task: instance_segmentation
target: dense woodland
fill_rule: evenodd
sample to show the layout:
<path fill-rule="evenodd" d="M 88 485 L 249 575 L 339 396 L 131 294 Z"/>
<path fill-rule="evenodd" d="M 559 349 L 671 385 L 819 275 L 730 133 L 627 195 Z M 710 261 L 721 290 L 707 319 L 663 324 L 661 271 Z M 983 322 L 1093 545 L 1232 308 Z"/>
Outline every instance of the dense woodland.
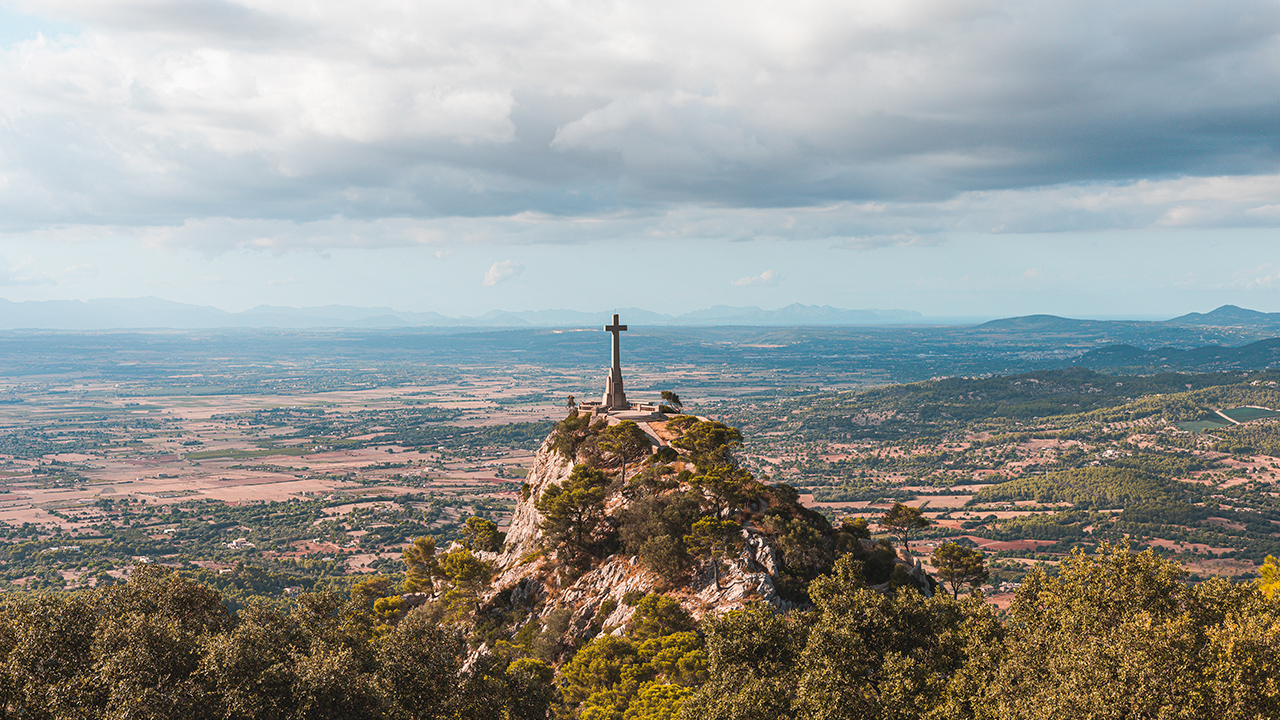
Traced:
<path fill-rule="evenodd" d="M 232 612 L 216 589 L 160 567 L 139 566 L 128 583 L 100 589 L 5 599 L 0 634 L 0 713 L 13 718 L 545 718 L 724 718 L 1115 718 L 1119 717 L 1264 718 L 1280 714 L 1280 601 L 1259 583 L 1186 583 L 1180 566 L 1151 554 L 1106 545 L 1095 555 L 1073 553 L 1053 576 L 1040 568 L 1027 577 L 1007 615 L 1001 617 L 979 596 L 926 595 L 906 584 L 883 592 L 868 588 L 858 562 L 846 556 L 809 584 L 811 606 L 782 614 L 763 602 L 697 623 L 662 594 L 636 598 L 634 619 L 624 628 L 566 644 L 556 613 L 523 627 L 513 641 L 493 643 L 477 656 L 474 645 L 484 633 L 485 616 L 451 613 L 442 599 L 397 613 L 367 584 L 350 592 L 306 594 L 285 605 L 258 601 Z"/>

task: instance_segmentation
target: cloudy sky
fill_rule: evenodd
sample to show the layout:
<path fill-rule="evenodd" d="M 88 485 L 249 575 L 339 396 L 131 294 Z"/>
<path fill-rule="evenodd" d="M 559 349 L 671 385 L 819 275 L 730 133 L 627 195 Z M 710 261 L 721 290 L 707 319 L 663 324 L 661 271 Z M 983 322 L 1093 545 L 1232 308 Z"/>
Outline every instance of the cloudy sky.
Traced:
<path fill-rule="evenodd" d="M 1039 312 L 1098 317 L 1159 317 L 1231 303 L 1280 311 L 1280 1 L 912 0 L 700 0 L 436 0 L 0 0 L 0 297 L 12 300 L 154 296 L 239 311 L 259 304 L 356 304 L 469 315 L 493 309 L 607 309 L 632 305 L 676 313 L 716 304 L 777 307 L 794 302 L 917 310 L 932 316 L 995 316 Z"/>

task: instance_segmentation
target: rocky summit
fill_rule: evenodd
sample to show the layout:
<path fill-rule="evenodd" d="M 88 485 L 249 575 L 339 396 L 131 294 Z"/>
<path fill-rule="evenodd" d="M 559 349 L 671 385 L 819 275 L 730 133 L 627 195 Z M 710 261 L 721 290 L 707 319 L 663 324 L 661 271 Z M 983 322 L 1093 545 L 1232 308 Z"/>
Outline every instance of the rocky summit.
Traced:
<path fill-rule="evenodd" d="M 872 541 L 865 523 L 833 527 L 823 515 L 801 506 L 794 488 L 766 483 L 736 465 L 733 453 L 742 441 L 738 430 L 706 418 L 664 412 L 642 422 L 574 411 L 541 444 L 499 553 L 479 553 L 496 571 L 484 600 L 487 612 L 499 614 L 521 609 L 544 621 L 555 610 L 570 613 L 564 641 L 572 645 L 601 632 L 621 633 L 635 611 L 633 598 L 660 592 L 676 600 L 694 618 L 721 614 L 761 600 L 781 611 L 808 606 L 807 582 L 829 570 L 838 554 L 854 553 L 870 586 L 883 589 L 907 583 L 930 596 L 937 585 L 914 555 L 893 549 L 887 541 Z M 622 447 L 629 435 L 636 446 L 630 464 Z"/>

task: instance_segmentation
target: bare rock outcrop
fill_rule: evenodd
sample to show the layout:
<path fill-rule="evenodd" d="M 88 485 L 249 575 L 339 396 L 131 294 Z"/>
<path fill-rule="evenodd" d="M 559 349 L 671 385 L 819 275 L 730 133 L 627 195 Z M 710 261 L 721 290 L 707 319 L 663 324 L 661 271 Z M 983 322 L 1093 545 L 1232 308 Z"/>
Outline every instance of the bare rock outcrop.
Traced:
<path fill-rule="evenodd" d="M 573 466 L 573 461 L 556 452 L 551 446 L 551 438 L 547 437 L 536 454 L 533 466 L 526 480 L 527 495 L 522 493 L 522 497 L 513 514 L 504 547 L 497 560 L 499 569 L 508 569 L 523 563 L 523 559 L 538 549 L 541 536 L 539 525 L 542 519 L 534 505 L 549 484 L 559 484 L 568 478 Z"/>
<path fill-rule="evenodd" d="M 508 602 L 528 609 L 530 618 L 545 618 L 558 607 L 571 612 L 567 640 L 586 638 L 598 632 L 620 632 L 635 610 L 623 599 L 661 591 L 674 598 L 695 618 L 737 609 L 757 600 L 767 602 L 784 611 L 797 606 L 779 593 L 779 579 L 785 567 L 775 537 L 748 522 L 743 529 L 740 550 L 723 560 L 718 576 L 707 563 L 674 587 L 634 558 L 620 553 L 599 561 L 578 577 L 566 577 L 561 567 L 542 549 L 540 523 L 544 520 L 535 505 L 547 487 L 567 481 L 575 463 L 554 450 L 548 437 L 539 450 L 507 532 L 506 544 L 501 552 L 487 558 L 498 568 L 488 600 Z M 892 559 L 924 588 L 931 587 L 927 573 L 920 561 L 904 551 L 894 555 Z M 606 499 L 606 507 L 612 512 L 628 502 L 620 493 Z M 885 552 L 882 546 L 869 540 L 862 540 L 865 553 Z M 752 508 L 758 514 L 764 505 Z"/>

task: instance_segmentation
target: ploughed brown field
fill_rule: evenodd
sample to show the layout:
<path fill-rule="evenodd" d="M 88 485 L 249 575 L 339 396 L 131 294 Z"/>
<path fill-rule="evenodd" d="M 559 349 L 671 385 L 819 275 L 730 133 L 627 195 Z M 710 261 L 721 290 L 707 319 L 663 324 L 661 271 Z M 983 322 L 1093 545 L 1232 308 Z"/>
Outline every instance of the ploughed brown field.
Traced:
<path fill-rule="evenodd" d="M 475 378 L 462 385 L 445 384 L 287 395 L 132 396 L 119 394 L 120 384 L 79 382 L 66 378 L 45 378 L 45 392 L 33 391 L 29 384 L 11 383 L 4 392 L 21 397 L 22 402 L 0 404 L 0 425 L 5 433 L 103 430 L 111 439 L 90 451 L 49 453 L 33 459 L 0 454 L 0 524 L 14 528 L 29 523 L 40 527 L 40 536 L 58 533 L 91 540 L 100 534 L 94 526 L 111 519 L 98 501 L 108 499 L 161 507 L 204 500 L 234 505 L 332 497 L 393 496 L 410 492 L 513 503 L 517 497 L 510 484 L 526 474 L 534 452 L 488 447 L 460 454 L 447 446 L 426 450 L 384 443 L 365 447 L 328 446 L 321 440 L 293 437 L 297 429 L 291 426 L 263 428 L 244 423 L 243 414 L 276 408 L 322 409 L 333 414 L 418 406 L 422 403 L 458 414 L 446 422 L 463 428 L 561 418 L 562 410 L 548 405 L 499 403 L 535 390 L 506 380 Z M 342 550 L 334 543 L 303 543 L 267 554 L 286 557 Z M 350 571 L 366 571 L 377 556 L 398 557 L 398 547 L 391 546 L 375 554 L 347 552 Z M 343 515 L 369 505 L 353 502 L 328 509 Z"/>

